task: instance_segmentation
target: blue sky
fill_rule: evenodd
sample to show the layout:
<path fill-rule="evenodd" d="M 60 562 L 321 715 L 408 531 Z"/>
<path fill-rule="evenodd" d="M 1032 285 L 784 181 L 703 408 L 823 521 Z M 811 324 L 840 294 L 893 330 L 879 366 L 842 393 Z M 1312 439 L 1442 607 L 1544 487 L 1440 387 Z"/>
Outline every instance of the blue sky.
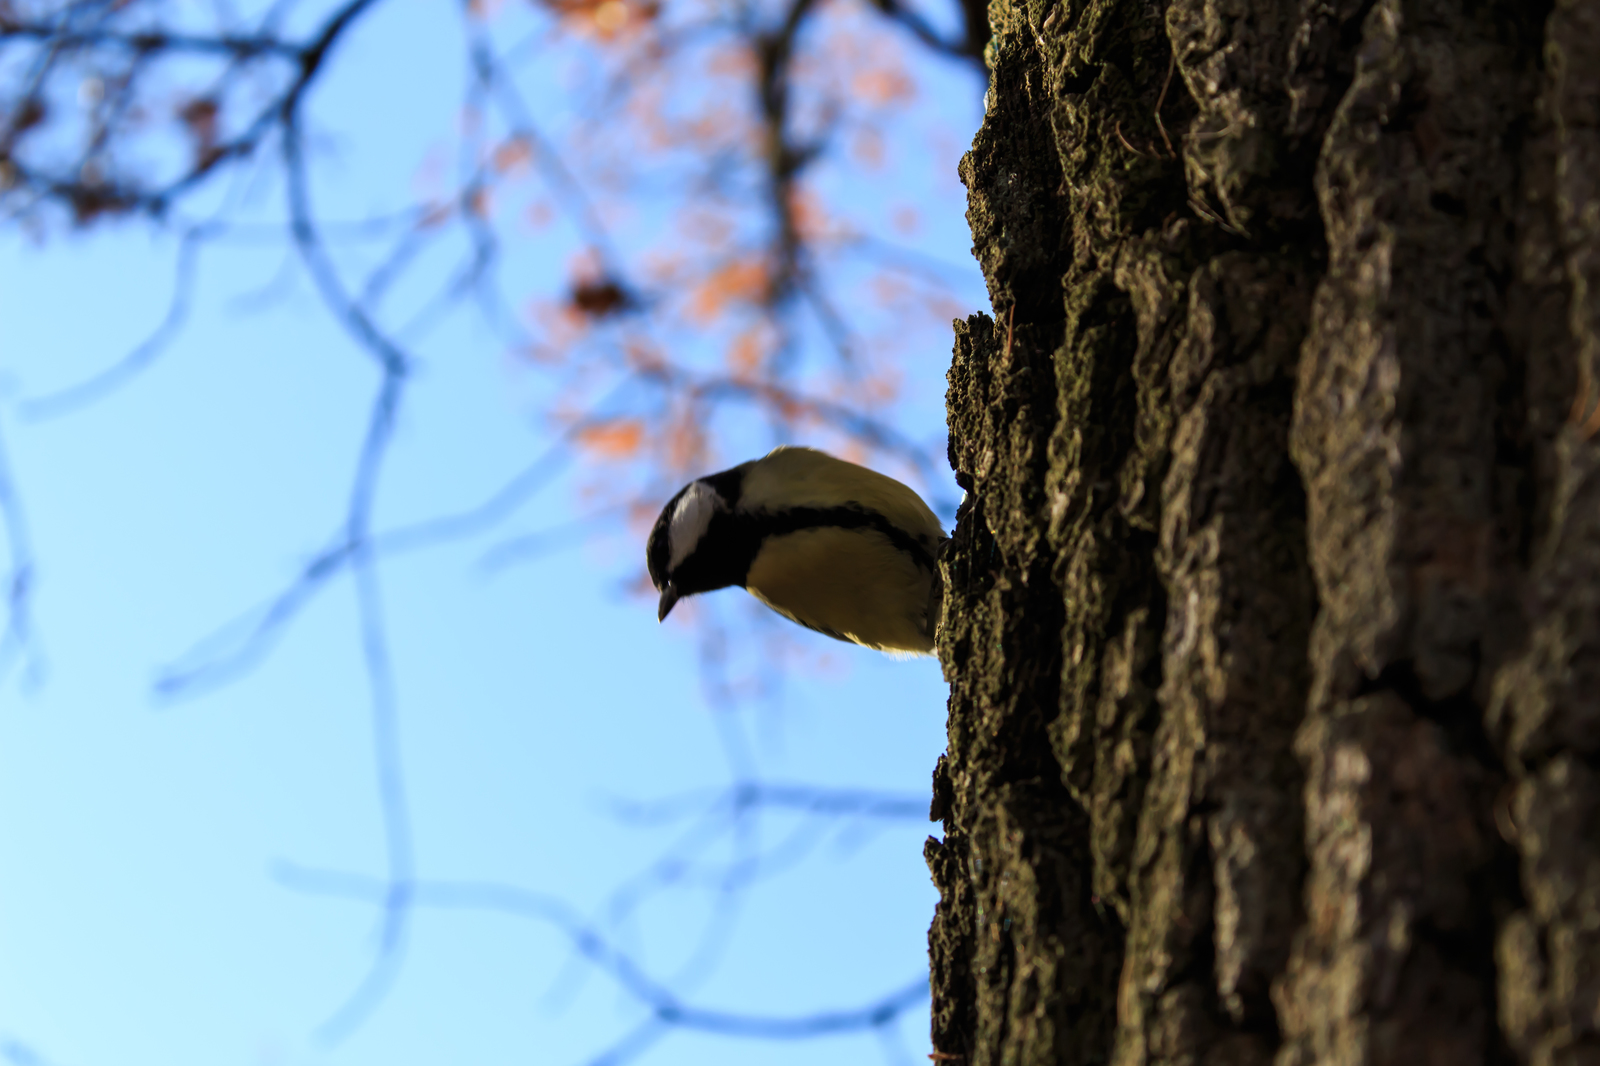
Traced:
<path fill-rule="evenodd" d="M 339 1041 L 318 1034 L 369 972 L 380 923 L 371 903 L 296 890 L 289 865 L 382 878 L 386 860 L 354 594 L 346 578 L 322 590 L 255 669 L 231 683 L 178 701 L 157 698 L 154 680 L 209 632 L 282 588 L 338 526 L 375 376 L 274 240 L 223 241 L 204 251 L 190 320 L 150 369 L 95 403 L 52 419 L 26 418 L 22 402 L 103 368 L 145 337 L 163 315 L 178 245 L 171 235 L 127 224 L 35 242 L 11 230 L 0 236 L 0 424 L 38 562 L 35 661 L 0 690 L 0 1057 L 55 1066 L 462 1062 L 586 1063 L 632 1029 L 646 1012 L 548 922 L 495 910 L 415 907 L 389 989 Z M 696 1008 L 787 1017 L 859 1006 L 903 987 L 921 972 L 934 897 L 920 853 L 931 826 L 916 819 L 762 817 L 760 845 L 778 850 L 771 874 L 730 897 L 694 885 L 626 896 L 731 778 L 726 746 L 734 736 L 760 779 L 923 799 L 943 737 L 945 687 L 932 660 L 897 661 L 798 632 L 833 664 L 817 676 L 788 675 L 775 698 L 718 711 L 702 698 L 691 627 L 655 624 L 653 604 L 626 591 L 643 549 L 624 536 L 594 536 L 554 554 L 490 569 L 484 552 L 508 538 L 557 525 L 576 514 L 581 468 L 554 481 L 494 534 L 385 560 L 380 569 L 417 873 L 424 881 L 497 885 L 558 902 Z M 488 329 L 462 312 L 415 341 L 420 360 L 377 502 L 380 529 L 460 509 L 484 498 L 549 446 L 532 388 Z M 317 196 L 329 215 L 343 218 L 402 206 L 429 137 L 449 128 L 459 64 L 393 63 L 393 56 L 457 55 L 426 46 L 456 27 L 454 15 L 411 0 L 390 0 L 340 56 L 312 106 L 335 146 L 319 159 Z M 672 1031 L 636 1060 L 650 1064 L 916 1061 L 928 1053 L 925 1007 L 898 1022 L 899 1046 L 862 1033 L 787 1044 Z M 916 194 L 928 205 L 920 249 L 957 265 L 973 306 L 983 290 L 970 263 L 953 158 L 938 161 L 949 187 Z M 936 327 L 928 353 L 908 367 L 902 424 L 919 439 L 937 440 L 949 331 Z M 977 96 L 960 79 L 932 80 L 932 106 L 977 120 Z M 737 640 L 763 631 L 742 592 L 717 605 Z M 537 247 L 509 265 L 515 285 L 539 285 Z M 626 805 L 688 796 L 652 821 Z"/>

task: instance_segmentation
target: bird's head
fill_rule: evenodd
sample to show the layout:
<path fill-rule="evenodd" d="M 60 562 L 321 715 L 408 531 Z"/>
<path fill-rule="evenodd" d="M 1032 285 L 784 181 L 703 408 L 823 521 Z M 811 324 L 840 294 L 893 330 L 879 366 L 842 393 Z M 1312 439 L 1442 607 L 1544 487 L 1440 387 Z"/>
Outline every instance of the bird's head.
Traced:
<path fill-rule="evenodd" d="M 653 528 L 647 544 L 647 566 L 652 583 L 660 595 L 657 620 L 664 620 L 681 597 L 743 584 L 756 546 L 736 514 L 745 465 L 693 481 L 677 493 L 666 505 Z"/>

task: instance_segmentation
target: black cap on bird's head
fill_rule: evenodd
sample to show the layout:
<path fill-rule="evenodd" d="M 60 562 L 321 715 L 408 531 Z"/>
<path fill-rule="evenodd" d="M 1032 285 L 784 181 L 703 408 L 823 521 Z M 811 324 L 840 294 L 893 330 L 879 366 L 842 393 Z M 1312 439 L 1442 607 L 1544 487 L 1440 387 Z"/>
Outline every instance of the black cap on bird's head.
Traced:
<path fill-rule="evenodd" d="M 726 541 L 744 539 L 733 535 L 732 510 L 738 499 L 744 467 L 739 467 L 693 481 L 669 500 L 654 526 L 647 542 L 647 568 L 653 585 L 660 594 L 658 620 L 664 620 L 681 597 L 742 583 L 749 564 L 746 552 L 722 550 Z"/>

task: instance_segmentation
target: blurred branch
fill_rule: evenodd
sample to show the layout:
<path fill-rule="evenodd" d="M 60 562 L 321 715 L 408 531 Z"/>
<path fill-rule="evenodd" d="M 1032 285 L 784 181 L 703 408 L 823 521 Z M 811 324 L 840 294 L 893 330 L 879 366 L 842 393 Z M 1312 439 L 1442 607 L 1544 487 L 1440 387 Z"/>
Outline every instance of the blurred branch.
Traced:
<path fill-rule="evenodd" d="M 283 146 L 290 215 L 290 230 L 301 259 L 327 307 L 356 342 L 378 362 L 384 377 L 386 388 L 398 403 L 400 383 L 410 371 L 411 361 L 399 347 L 381 331 L 363 308 L 348 295 L 318 233 L 309 198 L 309 183 L 304 160 L 298 116 L 290 110 L 286 115 Z M 294 107 L 296 96 L 285 106 Z M 356 0 L 366 4 L 372 0 Z"/>
<path fill-rule="evenodd" d="M 307 50 L 270 34 L 204 36 L 157 31 L 129 32 L 101 29 L 80 30 L 64 29 L 58 24 L 27 21 L 19 23 L 0 16 L 0 41 L 14 38 L 39 40 L 64 53 L 89 47 L 115 47 L 137 55 L 170 52 L 227 55 L 240 60 L 270 55 L 303 64 Z"/>
<path fill-rule="evenodd" d="M 264 32 L 255 35 L 206 37 L 150 31 L 131 34 L 97 28 L 81 29 L 65 24 L 0 22 L 0 44 L 13 39 L 37 40 L 46 47 L 37 59 L 35 73 L 0 125 L 0 192 L 21 187 L 36 197 L 66 204 L 80 225 L 106 214 L 137 212 L 161 219 L 176 200 L 193 189 L 224 163 L 250 156 L 289 121 L 341 36 L 378 0 L 350 0 L 331 15 L 309 41 L 295 46 Z M 215 53 L 241 60 L 269 58 L 283 62 L 292 73 L 286 87 L 234 138 L 205 144 L 188 169 L 165 185 L 148 188 L 119 181 L 92 164 L 113 130 L 113 123 L 102 121 L 69 176 L 46 174 L 17 158 L 19 140 L 43 120 L 47 112 L 41 94 L 44 76 L 62 56 L 92 47 L 114 47 L 127 52 L 135 65 L 167 50 L 176 53 Z M 113 17 L 118 7 L 107 5 L 100 17 Z M 132 83 L 132 70 L 124 78 L 124 89 Z M 69 6 L 64 12 L 69 20 L 75 9 Z"/>
<path fill-rule="evenodd" d="M 597 510 L 577 519 L 505 540 L 492 546 L 485 551 L 480 563 L 485 570 L 496 570 L 529 562 L 589 538 L 599 528 L 612 522 L 626 512 L 627 506 L 614 506 Z"/>
<path fill-rule="evenodd" d="M 221 626 L 160 672 L 154 686 L 158 695 L 167 698 L 189 696 L 226 683 L 249 671 L 264 658 L 285 626 L 308 604 L 312 596 L 342 571 L 349 561 L 350 547 L 343 539 L 316 555 L 282 591 L 262 605 Z"/>
<path fill-rule="evenodd" d="M 667 824 L 697 812 L 731 814 L 757 808 L 777 809 L 824 816 L 852 816 L 883 819 L 927 821 L 928 798 L 861 789 L 836 789 L 803 784 L 754 781 L 738 783 L 720 790 L 696 790 L 651 801 L 612 800 L 610 806 L 615 816 L 626 822 L 645 826 Z"/>
<path fill-rule="evenodd" d="M 123 358 L 82 381 L 19 403 L 19 411 L 25 418 L 41 420 L 69 413 L 97 400 L 125 384 L 151 365 L 165 350 L 186 320 L 192 300 L 197 262 L 202 243 L 217 230 L 212 226 L 196 225 L 185 230 L 180 238 L 172 292 L 166 313 L 154 331 Z"/>
<path fill-rule="evenodd" d="M 690 820 L 686 829 L 655 861 L 614 890 L 604 911 L 612 927 L 627 919 L 645 901 L 666 888 L 687 884 L 708 888 L 719 895 L 715 918 L 695 956 L 676 980 L 683 981 L 715 952 L 716 942 L 725 941 L 737 895 L 754 883 L 774 876 L 804 859 L 840 820 L 859 818 L 927 822 L 928 800 L 863 790 L 836 789 L 742 779 L 706 798 L 702 791 L 645 804 L 612 806 L 621 820 L 645 826 Z M 799 822 L 774 844 L 762 849 L 762 814 L 769 811 L 800 815 Z M 700 856 L 724 839 L 730 840 L 730 855 L 725 861 L 705 862 Z"/>
<path fill-rule="evenodd" d="M 879 237 L 856 234 L 839 245 L 842 250 L 862 256 L 875 258 L 887 265 L 908 274 L 914 274 L 933 284 L 946 288 L 959 278 L 966 268 L 958 264 Z"/>
<path fill-rule="evenodd" d="M 654 1020 L 663 1026 L 726 1036 L 779 1040 L 804 1040 L 883 1026 L 923 1002 L 929 993 L 925 975 L 860 1007 L 795 1015 L 767 1015 L 718 1010 L 686 1003 L 669 988 L 655 981 L 630 957 L 557 897 L 495 882 L 419 880 L 408 886 L 410 904 L 416 908 L 503 913 L 543 924 L 561 933 L 592 966 L 604 973 L 631 998 L 649 1010 Z M 275 872 L 280 883 L 295 891 L 384 905 L 388 889 L 386 882 L 359 874 L 280 863 Z M 636 1051 L 626 1057 L 603 1060 L 620 1063 L 631 1060 Z"/>
<path fill-rule="evenodd" d="M 987 15 L 987 5 L 980 0 L 960 0 L 959 6 L 963 16 L 963 28 L 960 36 L 953 38 L 944 37 L 915 9 L 898 0 L 869 0 L 884 16 L 908 30 L 923 45 L 933 52 L 975 63 L 984 74 L 984 51 L 990 37 Z"/>
<path fill-rule="evenodd" d="M 388 867 L 379 949 L 364 981 L 319 1031 L 326 1039 L 337 1041 L 356 1027 L 387 990 L 398 967 L 407 928 L 409 886 L 413 876 L 412 840 L 403 771 L 396 693 L 371 533 L 372 511 L 412 361 L 346 292 L 317 232 L 302 151 L 297 94 L 285 101 L 283 143 L 292 233 L 301 258 L 331 312 L 378 365 L 380 375 L 349 496 L 342 541 L 355 583 L 362 651 L 368 681 L 373 750 Z M 356 0 L 344 10 L 345 25 L 371 0 Z M 337 37 L 337 18 L 324 37 L 329 44 Z"/>
<path fill-rule="evenodd" d="M 315 594 L 350 566 L 354 553 L 347 525 L 331 546 L 316 554 L 279 594 L 215 630 L 158 675 L 156 692 L 169 698 L 189 695 L 230 681 L 251 670 L 271 650 L 283 628 L 297 616 Z M 570 432 L 480 503 L 463 511 L 402 526 L 390 532 L 368 535 L 367 551 L 373 558 L 419 550 L 486 531 L 508 518 L 535 493 L 549 484 L 569 460 Z"/>
<path fill-rule="evenodd" d="M 849 325 L 828 297 L 814 271 L 806 270 L 800 281 L 799 288 L 812 307 L 842 362 L 847 365 L 852 364 L 855 360 L 854 342 Z"/>
<path fill-rule="evenodd" d="M 348 528 L 327 548 L 315 555 L 280 593 L 208 635 L 157 676 L 156 691 L 166 697 L 186 696 L 232 681 L 257 665 L 275 644 L 283 628 L 297 616 L 314 595 L 351 565 L 356 551 L 348 538 Z M 463 512 L 398 528 L 392 532 L 367 537 L 369 558 L 409 552 L 470 535 L 495 525 L 557 474 L 565 458 L 559 448 L 552 448 L 480 505 Z"/>
<path fill-rule="evenodd" d="M 783 20 L 777 30 L 755 34 L 751 42 L 758 62 L 757 84 L 758 114 L 763 128 L 764 160 L 768 172 L 769 206 L 776 222 L 775 252 L 776 268 L 769 290 L 769 302 L 775 308 L 788 301 L 800 281 L 803 240 L 795 212 L 795 183 L 802 170 L 819 154 L 821 142 L 802 144 L 792 139 L 790 127 L 790 68 L 797 36 L 814 0 L 791 0 Z"/>
<path fill-rule="evenodd" d="M 923 448 L 886 423 L 846 404 L 810 396 L 770 381 L 739 378 L 723 375 L 700 375 L 665 364 L 654 364 L 640 370 L 641 376 L 657 382 L 668 390 L 696 398 L 731 397 L 758 404 L 783 413 L 789 419 L 802 414 L 835 427 L 875 449 L 898 457 L 912 466 L 925 478 L 928 485 L 936 487 L 949 479 L 949 475 Z"/>
<path fill-rule="evenodd" d="M 389 873 L 388 889 L 385 896 L 379 950 L 365 981 L 321 1028 L 322 1036 L 338 1041 L 359 1023 L 387 989 L 398 966 L 405 936 L 409 887 L 413 874 L 412 840 L 403 771 L 396 693 L 378 577 L 369 534 L 372 507 L 382 462 L 391 440 L 403 383 L 401 372 L 386 365 L 383 380 L 375 401 L 351 499 L 347 531 L 351 548 L 350 563 L 357 590 L 362 650 L 370 690 L 372 742 Z"/>
<path fill-rule="evenodd" d="M 2 1035 L 0 1039 L 0 1057 L 13 1066 L 52 1066 L 53 1060 L 47 1058 L 26 1042 L 9 1035 Z"/>
<path fill-rule="evenodd" d="M 548 185 L 589 245 L 599 255 L 605 276 L 620 284 L 625 276 L 621 260 L 590 198 L 535 122 L 513 79 L 496 58 L 487 38 L 479 31 L 471 35 L 469 54 L 476 78 L 492 94 L 514 138 L 520 139 L 530 150 Z"/>
<path fill-rule="evenodd" d="M 671 1028 L 658 1017 L 652 1014 L 600 1054 L 588 1060 L 586 1066 L 622 1066 L 640 1056 L 669 1032 Z"/>
<path fill-rule="evenodd" d="M 9 565 L 0 580 L 6 611 L 6 622 L 0 636 L 0 677 L 8 673 L 13 663 L 19 660 L 38 668 L 39 656 L 32 615 L 36 566 L 28 525 L 12 469 L 7 442 L 0 437 L 0 529 L 4 530 Z"/>

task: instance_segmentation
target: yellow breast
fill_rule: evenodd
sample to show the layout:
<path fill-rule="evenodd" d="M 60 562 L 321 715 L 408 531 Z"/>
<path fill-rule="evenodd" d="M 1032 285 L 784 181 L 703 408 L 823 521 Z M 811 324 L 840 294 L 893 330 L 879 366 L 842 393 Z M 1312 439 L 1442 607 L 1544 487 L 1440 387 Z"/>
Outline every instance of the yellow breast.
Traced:
<path fill-rule="evenodd" d="M 745 587 L 765 604 L 802 625 L 882 651 L 928 654 L 934 649 L 927 612 L 933 577 L 904 553 L 894 549 L 884 534 L 871 530 L 823 527 L 772 537 L 765 541 L 750 568 Z"/>

